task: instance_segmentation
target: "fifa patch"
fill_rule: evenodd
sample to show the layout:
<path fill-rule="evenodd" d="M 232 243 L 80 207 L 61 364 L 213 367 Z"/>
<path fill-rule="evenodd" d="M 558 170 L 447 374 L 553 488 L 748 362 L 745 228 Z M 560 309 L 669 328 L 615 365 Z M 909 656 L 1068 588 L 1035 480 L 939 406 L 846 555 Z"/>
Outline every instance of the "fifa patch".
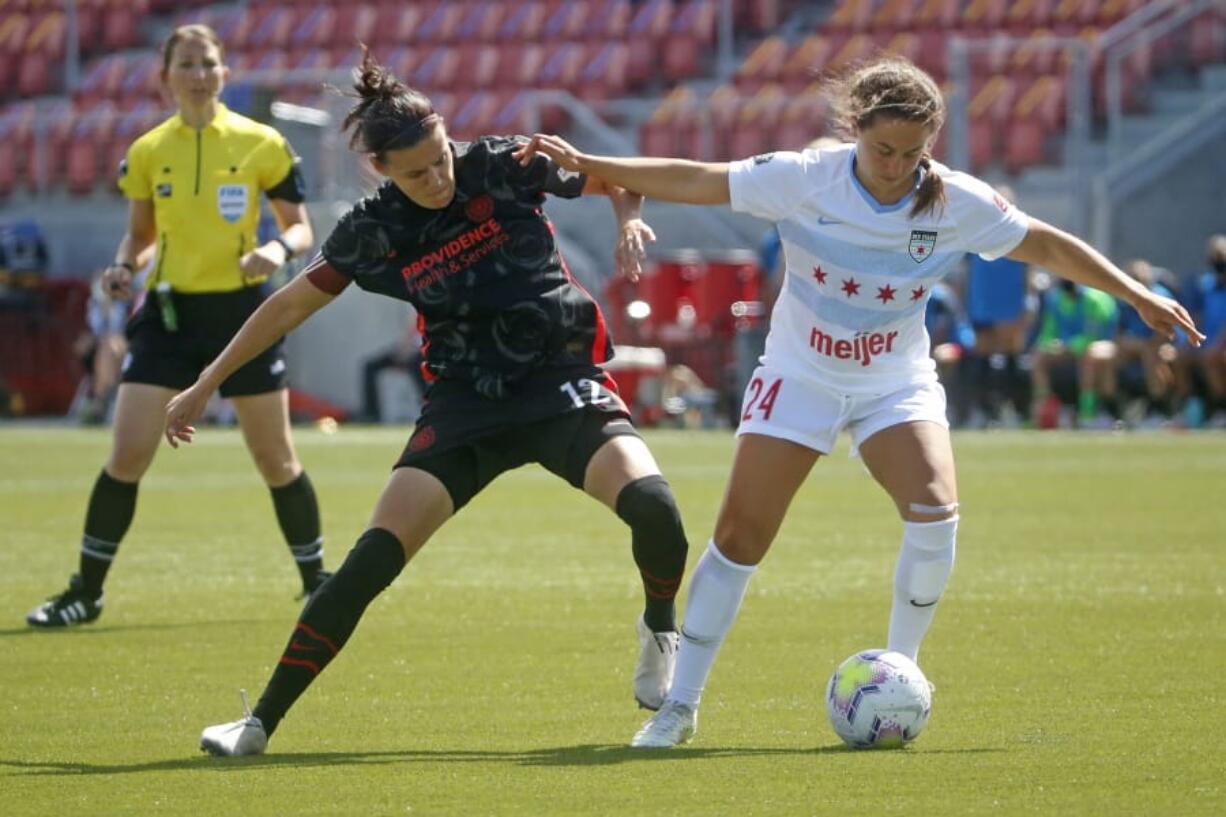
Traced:
<path fill-rule="evenodd" d="M 155 191 L 158 198 L 169 198 L 172 194 L 172 183 L 163 183 L 156 186 Z"/>
<path fill-rule="evenodd" d="M 220 215 L 229 223 L 235 223 L 240 220 L 247 210 L 248 200 L 248 189 L 246 185 L 219 185 L 217 192 L 217 204 Z"/>
<path fill-rule="evenodd" d="M 774 157 L 774 152 L 756 155 L 752 158 L 754 165 L 761 165 L 770 162 Z"/>
<path fill-rule="evenodd" d="M 935 246 L 937 235 L 937 231 L 912 230 L 908 248 L 909 256 L 917 263 L 921 263 L 931 255 Z"/>

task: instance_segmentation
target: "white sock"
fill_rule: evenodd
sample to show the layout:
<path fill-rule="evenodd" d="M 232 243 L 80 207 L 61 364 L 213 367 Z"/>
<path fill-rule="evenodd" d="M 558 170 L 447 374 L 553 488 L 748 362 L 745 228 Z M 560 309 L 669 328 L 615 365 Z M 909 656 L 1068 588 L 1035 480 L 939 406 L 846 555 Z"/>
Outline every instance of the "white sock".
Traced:
<path fill-rule="evenodd" d="M 756 566 L 733 563 L 721 553 L 712 541 L 698 562 L 690 582 L 674 677 L 668 696 L 669 700 L 697 706 L 721 644 L 736 618 L 748 584 Z"/>
<path fill-rule="evenodd" d="M 958 516 L 949 519 L 932 522 L 904 522 L 904 533 L 895 573 L 893 601 L 889 626 L 888 649 L 902 653 L 916 661 L 919 649 L 933 619 L 937 603 L 945 587 L 953 567 Z"/>

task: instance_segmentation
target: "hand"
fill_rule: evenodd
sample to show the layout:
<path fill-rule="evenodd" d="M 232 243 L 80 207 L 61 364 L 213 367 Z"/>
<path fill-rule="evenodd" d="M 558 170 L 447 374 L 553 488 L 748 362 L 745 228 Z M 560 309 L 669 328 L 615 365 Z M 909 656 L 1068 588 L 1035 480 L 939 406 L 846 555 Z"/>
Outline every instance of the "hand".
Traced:
<path fill-rule="evenodd" d="M 537 153 L 544 154 L 555 162 L 562 169 L 574 172 L 583 172 L 583 165 L 587 157 L 563 139 L 555 135 L 541 134 L 535 134 L 528 142 L 514 151 L 512 156 L 525 166 L 529 164 L 531 160 Z"/>
<path fill-rule="evenodd" d="M 1134 306 L 1142 319 L 1160 335 L 1169 340 L 1175 340 L 1177 329 L 1181 329 L 1187 334 L 1190 344 L 1198 348 L 1206 337 L 1198 330 L 1188 312 L 1178 302 L 1148 291 L 1143 298 Z"/>
<path fill-rule="evenodd" d="M 618 273 L 633 282 L 638 281 L 642 273 L 643 263 L 646 257 L 645 244 L 657 240 L 651 227 L 639 218 L 632 218 L 621 225 L 617 245 L 615 249 L 615 260 Z"/>
<path fill-rule="evenodd" d="M 101 278 L 102 288 L 112 300 L 126 300 L 132 298 L 131 285 L 133 274 L 128 268 L 117 264 L 112 264 L 105 269 Z"/>
<path fill-rule="evenodd" d="M 287 261 L 284 248 L 278 242 L 269 242 L 240 257 L 239 263 L 240 269 L 245 282 L 268 277 Z"/>
<path fill-rule="evenodd" d="M 193 424 L 203 413 L 213 390 L 203 388 L 198 382 L 186 390 L 174 396 L 168 404 L 165 412 L 166 422 L 164 433 L 171 446 L 177 449 L 179 441 L 190 443 L 196 430 Z"/>

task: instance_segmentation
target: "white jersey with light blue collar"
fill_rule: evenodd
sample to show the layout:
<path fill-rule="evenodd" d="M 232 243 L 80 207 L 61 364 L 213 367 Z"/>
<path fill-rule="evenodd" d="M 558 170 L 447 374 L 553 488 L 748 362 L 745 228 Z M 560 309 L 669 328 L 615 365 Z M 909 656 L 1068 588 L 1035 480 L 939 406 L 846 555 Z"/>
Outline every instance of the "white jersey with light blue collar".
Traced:
<path fill-rule="evenodd" d="M 933 162 L 931 171 L 943 178 L 946 206 L 914 218 L 909 215 L 915 191 L 893 205 L 880 205 L 854 175 L 855 145 L 849 144 L 830 149 L 766 154 L 730 164 L 729 178 L 732 208 L 777 222 L 786 261 L 785 283 L 773 310 L 763 363 L 780 372 L 814 378 L 846 394 L 883 393 L 936 377 L 923 315 L 931 288 L 954 268 L 965 253 L 974 252 L 989 260 L 1007 254 L 1024 238 L 1030 219 L 982 181 Z"/>

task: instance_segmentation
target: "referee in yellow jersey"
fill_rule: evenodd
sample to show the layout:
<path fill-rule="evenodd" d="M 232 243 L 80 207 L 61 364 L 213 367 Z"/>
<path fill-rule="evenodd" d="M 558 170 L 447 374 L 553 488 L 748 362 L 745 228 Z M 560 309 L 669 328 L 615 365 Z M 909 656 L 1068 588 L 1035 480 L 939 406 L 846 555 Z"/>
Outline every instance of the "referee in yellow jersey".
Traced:
<path fill-rule="evenodd" d="M 137 139 L 129 149 L 119 184 L 130 203 L 128 228 L 102 281 L 118 296 L 127 297 L 133 272 L 157 253 L 146 283 L 145 301 L 127 327 L 130 346 L 115 409 L 112 451 L 90 494 L 80 554 L 80 567 L 66 590 L 28 613 L 27 622 L 34 627 L 60 628 L 96 620 L 103 607 L 103 581 L 134 514 L 138 483 L 151 463 L 160 441 L 165 407 L 172 396 L 189 386 L 263 300 L 261 284 L 281 265 L 313 244 L 300 171 L 290 146 L 276 130 L 229 111 L 218 99 L 228 74 L 219 37 L 205 25 L 178 27 L 163 45 L 162 81 L 176 103 L 178 113 Z M 316 496 L 291 444 L 283 351 L 280 342 L 230 376 L 219 388 L 221 395 L 232 399 L 248 450 L 270 490 L 278 521 L 300 571 L 304 593 L 310 593 L 329 575 L 322 570 L 322 541 Z M 282 232 L 262 246 L 255 241 L 262 193 L 267 197 Z"/>

